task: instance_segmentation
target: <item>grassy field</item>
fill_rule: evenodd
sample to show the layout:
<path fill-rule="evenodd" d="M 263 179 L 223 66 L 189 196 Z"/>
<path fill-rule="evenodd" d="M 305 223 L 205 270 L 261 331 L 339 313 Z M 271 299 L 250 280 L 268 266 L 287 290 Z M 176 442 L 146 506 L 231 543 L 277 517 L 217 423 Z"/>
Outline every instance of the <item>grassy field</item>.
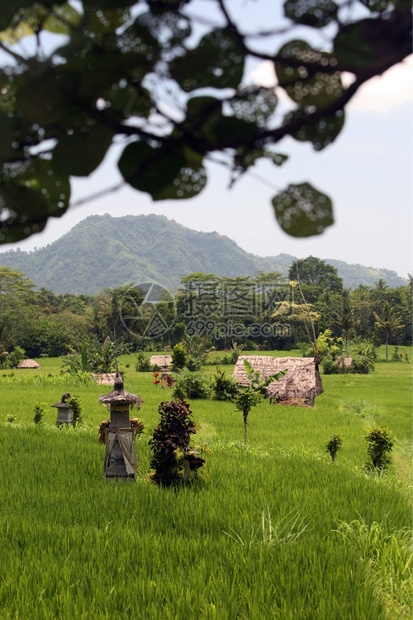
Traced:
<path fill-rule="evenodd" d="M 2 474 L 0 521 L 0 620 L 159 619 L 261 620 L 271 618 L 283 620 L 310 619 L 370 620 L 411 618 L 412 586 L 411 544 L 412 508 L 412 364 L 378 362 L 375 375 L 323 376 L 324 390 L 312 408 L 271 405 L 265 401 L 249 413 L 249 444 L 244 447 L 242 416 L 231 403 L 192 401 L 191 406 L 198 431 L 194 440 L 206 461 L 205 470 L 192 488 L 160 489 L 148 481 L 150 454 L 148 441 L 158 420 L 158 403 L 171 398 L 171 390 L 154 387 L 152 374 L 134 371 L 134 356 L 122 358 L 126 389 L 141 396 L 145 402 L 138 414 L 146 430 L 137 440 L 139 467 L 138 483 L 106 483 L 103 474 L 104 447 L 98 443 L 98 425 L 108 414 L 97 398 L 113 388 L 73 382 L 68 376 L 59 376 L 61 360 L 43 359 L 39 370 L 5 371 L 0 376 L 0 459 Z M 394 440 L 393 462 L 385 476 L 369 475 L 362 469 L 367 459 L 366 430 L 380 424 L 388 428 Z M 56 409 L 51 407 L 65 391 L 78 395 L 83 407 L 84 424 L 77 428 L 56 429 Z M 333 464 L 324 447 L 333 433 L 343 436 L 343 446 Z M 33 424 L 33 408 L 39 402 L 45 405 L 44 424 Z"/>

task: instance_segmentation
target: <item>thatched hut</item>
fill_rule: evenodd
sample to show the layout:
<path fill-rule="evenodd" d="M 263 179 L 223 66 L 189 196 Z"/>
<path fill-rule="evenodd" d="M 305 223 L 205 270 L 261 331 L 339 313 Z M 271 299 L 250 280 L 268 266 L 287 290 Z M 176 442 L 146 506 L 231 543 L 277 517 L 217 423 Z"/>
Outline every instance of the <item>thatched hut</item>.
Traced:
<path fill-rule="evenodd" d="M 271 356 L 257 355 L 253 356 L 238 356 L 233 375 L 242 385 L 249 385 L 249 380 L 244 365 L 244 359 L 248 360 L 254 370 L 259 371 L 263 379 L 280 371 L 286 369 L 287 373 L 278 380 L 270 383 L 267 389 L 268 397 L 273 401 L 284 404 L 302 404 L 313 405 L 315 397 L 323 392 L 321 377 L 314 357 L 303 358 L 291 357 L 276 358 Z"/>
<path fill-rule="evenodd" d="M 20 362 L 17 366 L 17 368 L 29 369 L 33 369 L 40 368 L 40 366 L 35 360 L 31 359 L 25 359 Z"/>
<path fill-rule="evenodd" d="M 172 356 L 170 355 L 152 355 L 150 359 L 150 362 L 151 366 L 156 366 L 162 369 L 168 370 L 171 366 L 172 362 Z"/>
<path fill-rule="evenodd" d="M 116 377 L 116 372 L 112 372 L 114 373 L 102 373 L 98 374 L 96 373 L 92 373 L 91 376 L 92 380 L 96 381 L 99 385 L 113 385 L 115 381 Z"/>

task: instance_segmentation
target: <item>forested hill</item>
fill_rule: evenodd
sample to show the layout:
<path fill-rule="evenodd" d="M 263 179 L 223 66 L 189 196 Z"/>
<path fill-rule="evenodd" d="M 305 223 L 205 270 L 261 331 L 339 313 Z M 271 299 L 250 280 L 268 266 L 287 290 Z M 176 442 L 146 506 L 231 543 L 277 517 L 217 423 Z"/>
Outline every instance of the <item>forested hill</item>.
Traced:
<path fill-rule="evenodd" d="M 58 293 L 73 293 L 96 294 L 105 288 L 114 288 L 126 284 L 147 281 L 154 281 L 172 290 L 177 290 L 182 277 L 195 272 L 213 273 L 218 276 L 236 277 L 243 275 L 256 276 L 259 271 L 288 273 L 289 268 L 295 257 L 285 254 L 265 258 L 256 256 L 243 250 L 232 240 L 215 232 L 211 233 L 198 232 L 187 228 L 164 216 L 152 215 L 125 216 L 116 218 L 107 214 L 88 217 L 59 239 L 45 247 L 28 253 L 16 249 L 0 254 L 0 264 L 20 270 L 39 287 L 44 287 Z M 357 288 L 358 284 L 372 285 L 381 278 L 391 287 L 405 285 L 405 280 L 392 271 L 365 267 L 328 259 L 322 259 L 335 267 L 347 288 Z"/>

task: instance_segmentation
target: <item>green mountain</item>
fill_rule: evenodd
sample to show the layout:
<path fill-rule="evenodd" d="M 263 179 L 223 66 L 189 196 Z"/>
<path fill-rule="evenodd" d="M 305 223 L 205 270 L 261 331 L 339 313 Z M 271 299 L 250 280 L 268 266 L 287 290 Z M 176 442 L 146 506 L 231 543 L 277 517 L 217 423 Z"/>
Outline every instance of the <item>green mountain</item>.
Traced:
<path fill-rule="evenodd" d="M 38 286 L 46 288 L 58 293 L 81 293 L 95 295 L 105 288 L 113 288 L 124 285 L 148 281 L 156 282 L 171 290 L 178 289 L 182 277 L 195 272 L 201 272 L 230 277 L 245 275 L 255 276 L 261 271 L 281 272 L 286 275 L 295 257 L 284 253 L 273 257 L 259 257 L 242 250 L 234 241 L 215 232 L 211 233 L 198 232 L 187 228 L 164 216 L 152 215 L 126 216 L 116 218 L 106 214 L 102 216 L 95 215 L 88 217 L 56 241 L 44 247 L 28 253 L 18 249 L 0 253 L 0 264 L 20 270 Z M 356 288 L 359 284 L 372 285 L 381 277 L 390 287 L 403 286 L 407 282 L 394 272 L 382 269 L 374 269 L 327 259 L 323 260 L 336 267 L 347 288 Z"/>

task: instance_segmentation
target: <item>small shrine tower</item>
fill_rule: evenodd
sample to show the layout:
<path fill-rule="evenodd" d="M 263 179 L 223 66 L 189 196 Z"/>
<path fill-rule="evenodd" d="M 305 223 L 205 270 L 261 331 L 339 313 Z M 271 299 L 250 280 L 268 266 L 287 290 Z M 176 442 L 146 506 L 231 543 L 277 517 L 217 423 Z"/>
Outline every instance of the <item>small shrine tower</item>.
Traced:
<path fill-rule="evenodd" d="M 58 415 L 56 423 L 58 427 L 65 425 L 74 425 L 74 421 L 73 410 L 71 406 L 67 401 L 70 397 L 70 393 L 66 393 L 61 396 L 61 401 L 52 405 L 52 407 L 56 407 L 58 411 Z"/>
<path fill-rule="evenodd" d="M 130 407 L 136 406 L 139 410 L 142 404 L 141 398 L 137 395 L 131 394 L 124 389 L 124 382 L 120 373 L 116 373 L 114 385 L 114 390 L 109 393 L 99 397 L 99 402 L 110 407 L 110 419 L 102 423 L 100 431 L 106 445 L 105 460 L 105 475 L 107 480 L 119 478 L 136 480 L 137 461 L 135 440 L 137 429 L 129 418 Z"/>

